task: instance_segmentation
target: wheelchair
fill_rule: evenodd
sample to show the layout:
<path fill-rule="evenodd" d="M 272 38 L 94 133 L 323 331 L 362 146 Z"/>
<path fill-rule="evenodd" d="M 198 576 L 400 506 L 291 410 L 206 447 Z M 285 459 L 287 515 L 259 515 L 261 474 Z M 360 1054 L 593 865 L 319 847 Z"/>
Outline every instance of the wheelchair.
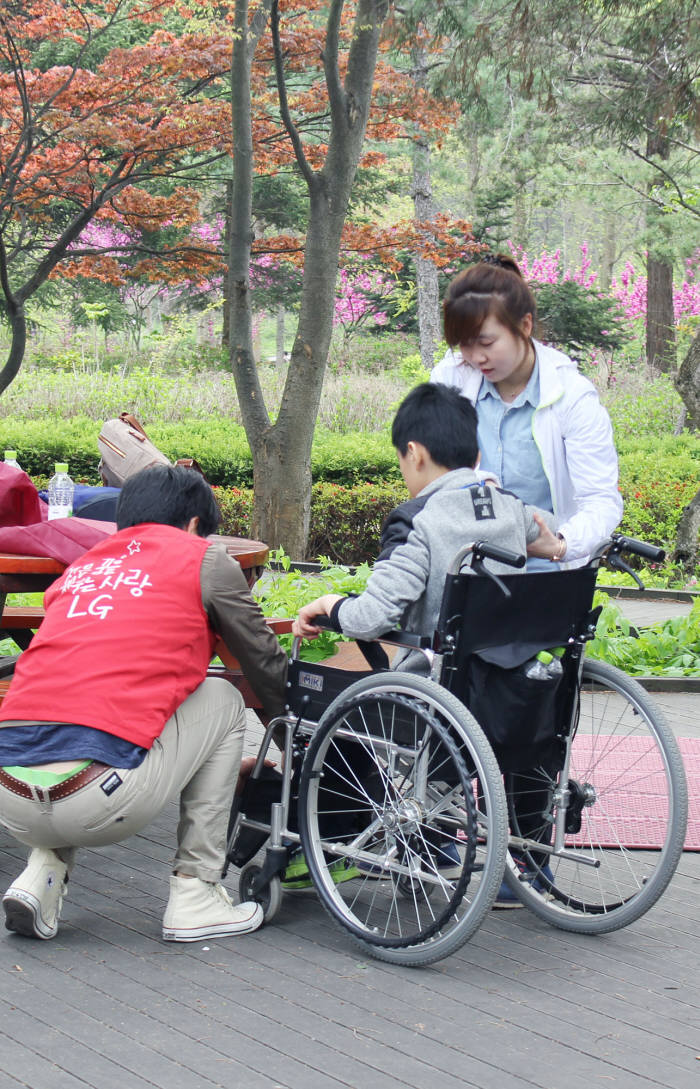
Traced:
<path fill-rule="evenodd" d="M 250 780 L 232 808 L 227 857 L 240 870 L 240 896 L 262 903 L 268 922 L 278 913 L 282 898 L 282 876 L 300 846 L 314 887 L 326 911 L 369 955 L 405 966 L 428 965 L 456 951 L 474 934 L 492 906 L 503 879 L 517 898 L 540 918 L 561 929 L 586 934 L 606 933 L 634 922 L 658 900 L 671 879 L 683 848 L 687 810 L 687 791 L 681 755 L 665 717 L 638 683 L 612 666 L 584 658 L 585 643 L 593 637 L 600 608 L 591 608 L 599 562 L 635 575 L 621 556 L 626 552 L 659 561 L 662 551 L 616 534 L 602 545 L 586 568 L 539 574 L 495 575 L 484 566 L 488 558 L 520 568 L 526 559 L 481 542 L 460 551 L 448 573 L 437 628 L 432 638 L 394 631 L 380 639 L 424 656 L 429 676 L 389 668 L 378 644 L 360 644 L 373 670 L 360 674 L 298 660 L 299 640 L 291 650 L 287 712 L 267 727 Z M 544 648 L 557 648 L 558 667 L 546 683 L 528 677 L 522 666 Z M 283 774 L 269 773 L 264 764 L 274 734 L 283 747 Z M 267 781 L 270 791 L 264 815 L 254 810 Z"/>

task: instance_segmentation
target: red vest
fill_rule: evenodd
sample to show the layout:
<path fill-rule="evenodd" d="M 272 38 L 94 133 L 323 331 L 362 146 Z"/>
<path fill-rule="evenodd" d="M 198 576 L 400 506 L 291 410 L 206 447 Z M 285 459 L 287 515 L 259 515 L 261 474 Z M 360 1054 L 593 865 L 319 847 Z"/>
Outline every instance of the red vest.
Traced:
<path fill-rule="evenodd" d="M 181 530 L 158 524 L 147 524 L 123 530 L 99 543 L 73 563 L 45 594 L 46 617 L 28 649 L 20 656 L 10 688 L 0 708 L 0 721 L 25 720 L 74 723 L 95 727 L 149 749 L 170 716 L 204 679 L 216 640 L 201 602 L 200 569 L 209 542 Z"/>

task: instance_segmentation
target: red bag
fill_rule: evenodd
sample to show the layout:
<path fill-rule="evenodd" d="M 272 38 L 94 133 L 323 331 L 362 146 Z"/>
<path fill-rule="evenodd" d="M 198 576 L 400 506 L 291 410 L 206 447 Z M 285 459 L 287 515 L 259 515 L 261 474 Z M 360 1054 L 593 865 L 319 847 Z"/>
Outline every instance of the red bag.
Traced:
<path fill-rule="evenodd" d="M 103 539 L 116 531 L 115 523 L 88 519 L 72 518 L 61 518 L 22 526 L 7 526 L 0 529 L 0 551 L 18 555 L 47 556 L 64 563 L 70 564 Z"/>
<path fill-rule="evenodd" d="M 28 475 L 21 470 L 0 461 L 0 526 L 21 526 L 40 522 L 47 518 L 47 507 L 39 497 L 37 490 Z"/>

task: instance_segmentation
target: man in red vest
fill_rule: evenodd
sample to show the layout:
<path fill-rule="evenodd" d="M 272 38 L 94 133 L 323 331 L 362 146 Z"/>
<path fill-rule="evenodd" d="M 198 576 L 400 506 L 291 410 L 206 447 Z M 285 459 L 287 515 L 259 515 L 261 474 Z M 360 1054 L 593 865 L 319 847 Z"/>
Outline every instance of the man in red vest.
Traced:
<path fill-rule="evenodd" d="M 219 513 L 210 487 L 197 472 L 180 467 L 158 466 L 144 470 L 125 482 L 117 512 L 117 531 L 73 563 L 45 594 L 46 617 L 29 648 L 20 657 L 10 689 L 0 709 L 0 821 L 17 840 L 31 847 L 28 865 L 3 896 L 7 928 L 25 936 L 49 939 L 57 933 L 62 902 L 77 847 L 110 844 L 130 837 L 155 817 L 173 795 L 181 795 L 177 847 L 163 927 L 163 939 L 184 942 L 255 931 L 262 921 L 262 909 L 255 903 L 233 904 L 219 880 L 224 867 L 228 819 L 243 748 L 245 709 L 241 694 L 225 680 L 204 678 L 218 636 L 238 660 L 269 715 L 279 714 L 284 706 L 287 658 L 252 597 L 240 567 L 221 546 L 204 539 L 217 528 Z"/>

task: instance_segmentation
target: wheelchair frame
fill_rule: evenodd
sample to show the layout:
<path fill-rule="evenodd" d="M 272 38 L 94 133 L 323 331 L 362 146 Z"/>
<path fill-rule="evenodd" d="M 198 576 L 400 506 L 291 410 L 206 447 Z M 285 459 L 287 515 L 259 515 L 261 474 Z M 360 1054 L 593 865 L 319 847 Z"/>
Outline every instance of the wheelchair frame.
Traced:
<path fill-rule="evenodd" d="M 551 925 L 581 933 L 603 933 L 632 923 L 655 903 L 671 879 L 683 847 L 688 795 L 680 753 L 662 714 L 637 683 L 613 667 L 584 658 L 585 642 L 594 636 L 598 610 L 591 611 L 597 566 L 604 555 L 609 566 L 630 570 L 621 558 L 622 551 L 658 558 L 659 550 L 617 535 L 600 547 L 589 568 L 554 574 L 496 577 L 483 566 L 485 557 L 520 565 L 525 560 L 481 543 L 469 546 L 456 557 L 448 576 L 440 619 L 433 638 L 393 632 L 379 641 L 420 650 L 430 661 L 430 678 L 394 670 L 360 675 L 297 661 L 298 640 L 289 663 L 294 681 L 286 714 L 268 725 L 251 778 L 258 780 L 274 733 L 283 731 L 284 771 L 280 801 L 272 804 L 269 824 L 237 811 L 227 849 L 230 858 L 243 828 L 268 836 L 264 860 L 242 866 L 240 897 L 261 902 L 270 921 L 281 907 L 282 877 L 295 849 L 302 847 L 312 883 L 328 913 L 373 957 L 410 966 L 428 964 L 454 952 L 473 935 L 492 906 L 503 877 L 518 900 Z M 503 772 L 479 723 L 465 705 L 464 680 L 472 655 L 501 656 L 513 620 L 538 603 L 518 641 L 506 654 L 521 661 L 543 647 L 565 645 L 556 726 L 546 750 L 533 753 L 527 767 Z M 661 811 L 658 834 L 644 849 L 627 846 L 619 815 L 642 820 L 653 796 Z M 624 798 L 599 768 L 613 757 L 626 765 L 612 774 L 624 783 Z M 298 784 L 298 828 L 289 828 L 294 779 Z M 467 554 L 479 579 L 461 572 Z M 348 827 L 336 827 L 339 807 Z"/>

